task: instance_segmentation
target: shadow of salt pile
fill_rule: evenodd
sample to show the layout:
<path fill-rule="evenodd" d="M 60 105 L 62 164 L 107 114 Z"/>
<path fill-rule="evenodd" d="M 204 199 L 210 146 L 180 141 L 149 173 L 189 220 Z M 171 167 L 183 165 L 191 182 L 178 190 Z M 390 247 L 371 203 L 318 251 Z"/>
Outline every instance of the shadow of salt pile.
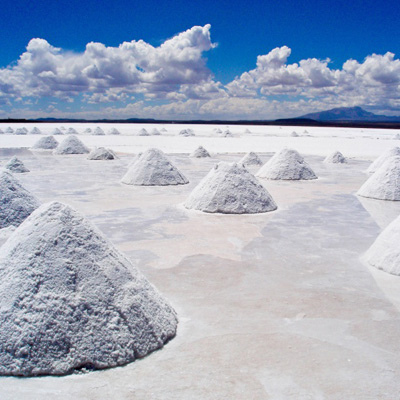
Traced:
<path fill-rule="evenodd" d="M 394 201 L 385 201 L 381 200 L 373 199 L 357 196 L 357 198 L 366 211 L 367 211 L 380 228 L 383 229 L 387 227 L 394 219 L 400 215 L 400 202 Z"/>

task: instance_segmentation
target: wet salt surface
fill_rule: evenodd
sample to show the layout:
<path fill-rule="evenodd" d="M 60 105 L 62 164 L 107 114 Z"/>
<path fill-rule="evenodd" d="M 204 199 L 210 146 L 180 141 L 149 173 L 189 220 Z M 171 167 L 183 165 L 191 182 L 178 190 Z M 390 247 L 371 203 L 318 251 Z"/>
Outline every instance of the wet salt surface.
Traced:
<path fill-rule="evenodd" d="M 137 264 L 177 310 L 180 320 L 177 337 L 162 350 L 124 367 L 78 375 L 26 379 L 0 378 L 0 399 L 76 398 L 167 399 L 250 399 L 394 399 L 400 391 L 400 318 L 393 293 L 400 292 L 399 278 L 373 272 L 360 261 L 360 257 L 373 242 L 383 227 L 399 214 L 400 206 L 391 202 L 366 201 L 353 195 L 367 178 L 365 171 L 370 163 L 353 159 L 346 165 L 324 165 L 320 156 L 305 157 L 320 179 L 304 182 L 284 182 L 261 180 L 278 205 L 278 212 L 254 215 L 212 215 L 189 211 L 180 206 L 190 192 L 217 161 L 238 161 L 243 154 L 217 155 L 210 159 L 190 159 L 181 154 L 170 157 L 191 182 L 179 187 L 131 187 L 118 183 L 133 157 L 125 154 L 115 161 L 88 161 L 85 156 L 54 156 L 50 154 L 29 153 L 25 151 L 19 155 L 31 172 L 17 178 L 43 202 L 56 200 L 68 203 L 90 218 L 118 248 Z M 14 153 L 4 154 L 4 149 L 0 154 L 0 166 Z M 259 154 L 264 162 L 270 158 L 269 154 Z"/>

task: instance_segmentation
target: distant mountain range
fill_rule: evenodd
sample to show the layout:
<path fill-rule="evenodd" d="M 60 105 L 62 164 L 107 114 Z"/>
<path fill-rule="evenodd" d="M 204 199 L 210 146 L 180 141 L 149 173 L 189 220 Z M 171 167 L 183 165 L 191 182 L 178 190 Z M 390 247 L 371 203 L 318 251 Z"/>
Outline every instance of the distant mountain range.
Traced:
<path fill-rule="evenodd" d="M 346 121 L 359 122 L 400 122 L 400 116 L 391 116 L 379 115 L 369 112 L 365 110 L 360 107 L 343 107 L 339 108 L 335 108 L 325 111 L 307 114 L 297 118 L 300 119 L 311 119 L 316 121 L 327 122 L 331 121 L 342 122 Z"/>

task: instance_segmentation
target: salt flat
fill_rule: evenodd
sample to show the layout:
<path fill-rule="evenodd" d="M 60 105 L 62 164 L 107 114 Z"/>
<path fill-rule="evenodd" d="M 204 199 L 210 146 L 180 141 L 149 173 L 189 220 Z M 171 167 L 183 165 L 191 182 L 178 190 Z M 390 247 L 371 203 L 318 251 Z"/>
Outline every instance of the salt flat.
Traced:
<path fill-rule="evenodd" d="M 96 224 L 107 237 L 136 264 L 172 304 L 179 316 L 178 335 L 162 349 L 124 367 L 62 377 L 20 378 L 0 378 L 0 399 L 92 399 L 107 398 L 130 399 L 370 399 L 394 400 L 400 391 L 400 278 L 367 267 L 360 259 L 383 228 L 400 214 L 400 202 L 388 202 L 356 197 L 355 193 L 368 177 L 365 171 L 373 159 L 400 142 L 393 139 L 395 131 L 298 127 L 249 127 L 251 134 L 243 134 L 246 127 L 230 126 L 234 138 L 215 137 L 212 126 L 165 126 L 168 131 L 161 136 L 130 136 L 146 125 L 113 125 L 125 134 L 118 136 L 78 136 L 88 147 L 103 146 L 113 148 L 121 158 L 111 161 L 88 161 L 85 155 L 56 156 L 48 152 L 26 150 L 41 136 L 37 135 L 0 135 L 0 166 L 16 154 L 32 172 L 17 175 L 26 187 L 43 202 L 55 200 L 70 204 Z M 264 162 L 285 145 L 300 151 L 318 176 L 317 180 L 293 182 L 260 180 L 278 205 L 278 211 L 252 215 L 213 215 L 185 209 L 182 205 L 191 191 L 218 161 L 239 161 L 246 151 L 256 151 Z M 119 182 L 136 153 L 150 147 L 157 147 L 171 155 L 171 159 L 190 181 L 188 185 L 161 187 L 144 187 L 123 185 Z M 340 150 L 350 161 L 344 165 L 326 165 L 322 160 L 334 150 Z M 200 144 L 212 153 L 212 158 L 200 159 L 187 157 Z M 194 129 L 195 137 L 177 137 L 178 131 L 188 127 Z M 44 134 L 61 124 L 37 124 Z M 92 124 L 92 129 L 99 125 L 107 132 L 107 124 Z M 81 124 L 75 127 L 81 133 L 87 125 Z M 294 129 L 301 137 L 289 137 Z M 259 167 L 248 167 L 254 174 Z"/>

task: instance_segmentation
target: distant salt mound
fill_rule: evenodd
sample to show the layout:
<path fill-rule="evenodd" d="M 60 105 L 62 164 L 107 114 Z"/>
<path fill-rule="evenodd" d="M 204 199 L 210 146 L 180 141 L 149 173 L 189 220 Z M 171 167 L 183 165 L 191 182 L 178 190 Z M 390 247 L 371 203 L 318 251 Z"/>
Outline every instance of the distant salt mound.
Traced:
<path fill-rule="evenodd" d="M 90 134 L 92 133 L 92 129 L 88 127 L 89 128 L 86 128 L 83 132 L 83 133 Z"/>
<path fill-rule="evenodd" d="M 26 135 L 27 133 L 27 131 L 23 128 L 18 128 L 14 131 L 14 135 Z"/>
<path fill-rule="evenodd" d="M 13 156 L 5 165 L 4 167 L 14 173 L 23 173 L 30 172 L 30 170 L 26 167 L 25 166 L 22 161 L 15 156 Z"/>
<path fill-rule="evenodd" d="M 87 159 L 90 160 L 113 160 L 117 158 L 117 157 L 113 151 L 109 149 L 103 148 L 105 147 L 101 147 L 93 150 L 89 154 Z"/>
<path fill-rule="evenodd" d="M 167 132 L 167 129 L 164 127 L 159 130 L 162 132 Z"/>
<path fill-rule="evenodd" d="M 245 134 L 249 134 L 252 133 L 247 127 L 244 132 Z"/>
<path fill-rule="evenodd" d="M 74 135 L 78 134 L 78 133 L 75 128 L 70 127 L 67 131 L 67 134 Z"/>
<path fill-rule="evenodd" d="M 303 131 L 304 134 L 308 134 L 309 132 L 306 130 Z"/>
<path fill-rule="evenodd" d="M 400 201 L 400 156 L 396 156 L 394 157 L 389 157 L 379 169 L 372 175 L 368 179 L 361 187 L 357 193 L 360 196 L 382 200 Z"/>
<path fill-rule="evenodd" d="M 159 130 L 157 128 L 153 128 L 151 132 L 151 135 L 159 135 L 161 134 Z"/>
<path fill-rule="evenodd" d="M 367 172 L 368 173 L 373 173 L 383 165 L 388 158 L 395 156 L 400 156 L 400 147 L 393 147 L 385 152 L 380 156 L 368 167 Z"/>
<path fill-rule="evenodd" d="M 31 214 L 40 204 L 38 200 L 27 190 L 22 185 L 16 177 L 4 169 L 0 171 L 0 228 L 4 228 L 12 225 L 17 226 Z"/>
<path fill-rule="evenodd" d="M 223 131 L 221 135 L 221 136 L 226 137 L 233 137 L 233 136 L 232 132 L 228 129 L 227 129 Z"/>
<path fill-rule="evenodd" d="M 347 163 L 347 160 L 340 151 L 335 151 L 329 155 L 324 159 L 324 163 Z"/>
<path fill-rule="evenodd" d="M 215 131 L 218 135 L 219 134 L 223 132 L 222 131 L 220 128 L 216 128 Z"/>
<path fill-rule="evenodd" d="M 120 131 L 119 131 L 115 128 L 111 128 L 108 132 L 109 135 L 120 135 Z"/>
<path fill-rule="evenodd" d="M 50 133 L 53 135 L 63 135 L 63 132 L 58 128 L 54 128 L 52 132 Z"/>
<path fill-rule="evenodd" d="M 138 135 L 141 136 L 149 136 L 149 135 L 148 131 L 144 128 L 143 128 L 139 131 Z"/>
<path fill-rule="evenodd" d="M 66 137 L 57 147 L 54 151 L 54 154 L 63 154 L 61 155 L 70 154 L 84 154 L 89 153 L 89 149 L 74 135 L 73 135 Z"/>
<path fill-rule="evenodd" d="M 157 149 L 149 149 L 141 155 L 133 165 L 129 169 L 121 180 L 122 183 L 130 185 L 155 186 L 178 185 L 186 184 L 189 182 L 185 176 L 170 162 L 163 152 Z"/>
<path fill-rule="evenodd" d="M 100 369 L 127 364 L 160 348 L 176 334 L 177 318 L 175 311 L 155 288 L 133 264 L 121 253 L 92 225 L 75 210 L 64 204 L 53 202 L 39 207 L 10 237 L 0 251 L 0 374 L 17 376 L 60 375 L 83 369 Z"/>
<path fill-rule="evenodd" d="M 290 135 L 292 137 L 298 137 L 299 136 L 296 131 L 292 131 Z"/>
<path fill-rule="evenodd" d="M 305 161 L 301 155 L 295 150 L 285 148 L 276 154 L 257 172 L 256 176 L 273 180 L 308 180 L 317 179 L 317 177 L 309 165 Z"/>
<path fill-rule="evenodd" d="M 61 130 L 63 131 L 67 129 L 63 126 L 61 126 L 60 129 Z"/>
<path fill-rule="evenodd" d="M 248 152 L 239 162 L 239 163 L 245 166 L 262 165 L 263 163 L 259 157 L 255 152 Z"/>
<path fill-rule="evenodd" d="M 58 145 L 58 141 L 52 136 L 46 136 L 41 138 L 31 147 L 34 149 L 51 150 L 55 149 Z"/>
<path fill-rule="evenodd" d="M 184 204 L 185 208 L 198 210 L 210 213 L 243 214 L 261 213 L 275 210 L 277 207 L 274 201 L 268 192 L 244 166 L 236 163 L 232 163 L 220 162 L 210 171 L 194 189 Z"/>
<path fill-rule="evenodd" d="M 29 133 L 30 134 L 39 135 L 37 134 L 42 134 L 41 130 L 39 128 L 35 127 L 33 127 Z"/>
<path fill-rule="evenodd" d="M 5 131 L 5 133 L 9 134 L 13 134 L 14 132 L 14 131 L 11 127 L 7 127 Z"/>
<path fill-rule="evenodd" d="M 105 133 L 102 128 L 98 127 L 96 127 L 93 132 L 93 135 L 105 135 Z"/>
<path fill-rule="evenodd" d="M 210 157 L 210 155 L 209 153 L 204 147 L 200 146 L 197 149 L 190 154 L 190 157 L 197 158 L 203 158 Z"/>
<path fill-rule="evenodd" d="M 400 239 L 400 217 L 397 217 L 392 223 L 388 225 L 375 241 L 366 253 L 364 259 L 371 265 L 390 274 L 400 276 L 400 245 L 399 247 Z"/>
<path fill-rule="evenodd" d="M 179 136 L 187 137 L 191 136 L 195 136 L 194 132 L 192 131 L 194 130 L 188 129 L 183 129 L 179 132 Z"/>

